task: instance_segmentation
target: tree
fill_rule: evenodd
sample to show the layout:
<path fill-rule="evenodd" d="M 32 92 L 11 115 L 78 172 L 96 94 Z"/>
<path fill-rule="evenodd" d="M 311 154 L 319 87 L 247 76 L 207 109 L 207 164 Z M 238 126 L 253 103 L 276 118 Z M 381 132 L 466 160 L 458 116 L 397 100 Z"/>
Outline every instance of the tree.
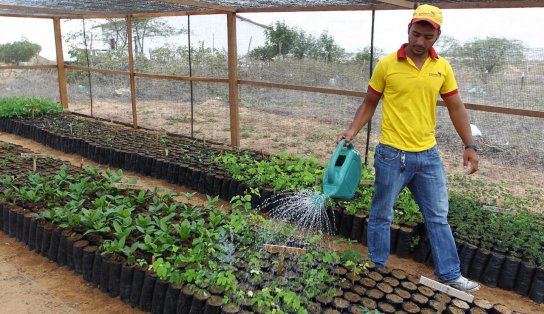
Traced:
<path fill-rule="evenodd" d="M 453 37 L 451 36 L 445 35 L 441 35 L 439 39 L 435 44 L 434 47 L 438 54 L 443 56 L 450 57 L 456 57 L 461 47 L 461 45 L 459 41 Z"/>
<path fill-rule="evenodd" d="M 159 18 L 137 18 L 132 20 L 135 51 L 140 54 L 143 53 L 145 44 L 145 39 L 151 37 L 157 37 L 173 35 L 186 33 L 186 29 L 179 29 L 179 30 L 168 24 L 168 22 Z M 107 23 L 100 24 L 94 27 L 101 29 L 103 41 L 113 49 L 117 49 L 126 48 L 128 43 L 127 34 L 126 20 L 114 19 L 107 19 Z"/>
<path fill-rule="evenodd" d="M 300 31 L 295 39 L 294 45 L 291 53 L 295 58 L 300 59 L 307 57 L 310 57 L 311 51 L 316 50 L 316 39 L 311 35 L 306 35 L 305 31 Z"/>
<path fill-rule="evenodd" d="M 266 45 L 264 46 L 255 48 L 248 54 L 251 58 L 263 61 L 269 61 L 273 59 L 277 54 L 277 53 L 271 45 Z"/>
<path fill-rule="evenodd" d="M 291 53 L 295 46 L 295 42 L 299 39 L 300 34 L 297 30 L 286 25 L 285 22 L 281 22 L 277 21 L 274 27 L 268 28 L 265 32 L 268 43 L 272 48 L 272 50 L 275 54 L 284 57 Z"/>
<path fill-rule="evenodd" d="M 355 60 L 357 63 L 361 63 L 365 64 L 371 60 L 371 51 L 369 46 L 365 47 L 364 47 L 362 51 L 357 52 L 355 55 Z M 374 57 L 374 64 L 376 64 L 379 56 L 383 55 L 384 53 L 383 49 L 378 48 L 374 48 L 373 59 Z"/>
<path fill-rule="evenodd" d="M 500 71 L 505 65 L 514 60 L 518 63 L 525 60 L 524 50 L 524 46 L 522 42 L 518 40 L 512 40 L 504 38 L 488 37 L 485 39 L 476 39 L 470 42 L 465 43 L 460 49 L 459 54 L 468 65 L 477 69 L 484 83 L 486 83 L 489 76 Z"/>
<path fill-rule="evenodd" d="M 311 56 L 316 59 L 320 59 L 328 63 L 338 60 L 345 55 L 345 50 L 336 44 L 333 37 L 329 35 L 327 31 L 324 31 L 319 37 L 316 41 L 314 54 Z"/>
<path fill-rule="evenodd" d="M 267 40 L 265 45 L 254 49 L 250 52 L 250 56 L 265 61 L 267 61 L 279 56 L 283 58 L 288 57 L 294 57 L 300 59 L 307 57 L 322 60 L 326 62 L 332 62 L 337 60 L 345 55 L 345 50 L 335 43 L 334 38 L 325 31 L 316 39 L 312 35 L 308 35 L 303 31 L 288 26 L 283 22 L 278 21 L 272 25 L 264 32 Z"/>
<path fill-rule="evenodd" d="M 30 42 L 24 38 L 23 40 L 5 44 L 0 45 L 0 61 L 5 63 L 12 64 L 17 64 L 20 62 L 26 62 L 39 53 L 42 49 L 40 45 Z"/>
<path fill-rule="evenodd" d="M 128 43 L 127 36 L 126 19 L 107 19 L 106 23 L 98 25 L 94 28 L 101 28 L 102 32 L 103 41 L 110 45 L 110 49 L 121 49 L 126 48 Z"/>

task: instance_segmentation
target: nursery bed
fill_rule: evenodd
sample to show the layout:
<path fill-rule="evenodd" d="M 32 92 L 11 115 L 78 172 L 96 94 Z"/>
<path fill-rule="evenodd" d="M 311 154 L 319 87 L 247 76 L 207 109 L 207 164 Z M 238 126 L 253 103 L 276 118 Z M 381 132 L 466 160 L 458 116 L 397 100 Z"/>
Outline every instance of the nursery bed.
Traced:
<path fill-rule="evenodd" d="M 482 290 L 474 295 L 478 298 L 489 299 L 492 303 L 497 302 L 503 303 L 508 307 L 517 311 L 527 313 L 531 313 L 542 312 L 544 309 L 541 305 L 537 305 L 533 302 L 516 294 L 498 289 L 490 289 L 483 286 Z M 59 156 L 65 159 L 70 159 L 76 165 L 80 163 L 80 158 L 76 156 L 63 154 L 35 143 L 31 140 L 23 139 L 12 135 L 0 134 L 0 140 L 6 140 L 13 143 L 22 144 L 26 147 L 31 148 L 35 151 Z M 406 259 L 400 259 L 392 257 L 390 266 L 394 268 L 401 268 L 412 274 L 422 274 L 431 277 L 432 270 L 428 267 L 411 261 Z M 366 255 L 366 250 L 362 245 L 357 247 Z M 50 264 L 57 268 L 54 264 L 42 257 L 43 262 Z M 54 273 L 66 271 L 62 269 L 56 269 L 51 271 Z M 33 253 L 27 251 L 27 254 L 40 258 Z M 74 277 L 76 281 L 82 281 L 81 277 Z M 78 309 L 77 312 L 87 312 L 83 309 Z M 167 185 L 164 181 L 157 185 Z M 154 179 L 152 184 L 160 181 Z M 99 292 L 95 288 L 94 293 Z M 16 243 L 11 238 L 11 242 Z M 39 304 L 39 299 L 35 304 Z M 97 310 L 93 308 L 93 313 Z M 32 302 L 32 299 L 27 302 Z M 41 312 L 44 312 L 42 307 Z"/>

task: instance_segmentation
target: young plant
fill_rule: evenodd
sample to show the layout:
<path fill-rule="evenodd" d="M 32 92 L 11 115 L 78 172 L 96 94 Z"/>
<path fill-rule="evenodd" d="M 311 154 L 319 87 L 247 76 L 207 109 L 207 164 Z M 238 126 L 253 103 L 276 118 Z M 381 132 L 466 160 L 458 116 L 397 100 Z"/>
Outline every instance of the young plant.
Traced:
<path fill-rule="evenodd" d="M 347 248 L 342 251 L 341 257 L 341 261 L 344 266 L 352 273 L 352 285 L 355 284 L 355 278 L 368 267 L 367 261 L 361 263 L 362 258 L 361 253 L 358 249 L 352 247 L 352 244 L 356 242 L 356 241 L 349 239 L 346 240 L 342 239 L 332 241 L 335 243 L 341 243 L 345 241 L 348 245 Z"/>

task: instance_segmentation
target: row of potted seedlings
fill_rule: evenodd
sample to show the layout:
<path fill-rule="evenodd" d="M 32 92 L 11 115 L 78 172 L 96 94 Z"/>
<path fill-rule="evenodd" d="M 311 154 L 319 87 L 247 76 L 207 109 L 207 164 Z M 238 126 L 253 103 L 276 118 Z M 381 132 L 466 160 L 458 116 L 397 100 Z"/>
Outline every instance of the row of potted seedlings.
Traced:
<path fill-rule="evenodd" d="M 462 268 L 462 274 L 472 279 L 480 281 L 486 285 L 516 292 L 522 295 L 527 296 L 538 303 L 544 303 L 544 217 L 540 214 L 524 211 L 515 211 L 508 213 L 500 213 L 484 208 L 475 201 L 460 199 L 457 203 L 453 202 L 450 211 L 450 218 L 454 231 Z M 459 198 L 459 195 L 453 195 L 452 199 Z"/>
<path fill-rule="evenodd" d="M 259 205 L 279 191 L 316 187 L 321 180 L 323 166 L 313 158 L 304 159 L 291 155 L 268 156 L 257 152 L 228 150 L 223 146 L 169 134 L 162 134 L 158 138 L 156 133 L 115 126 L 77 116 L 63 114 L 59 116 L 28 120 L 2 120 L 0 124 L 5 130 L 37 140 L 66 152 L 77 152 L 90 159 L 164 179 L 172 183 L 182 184 L 204 193 L 217 195 L 226 200 L 249 191 L 254 191 L 251 204 L 261 210 L 267 210 L 266 206 Z M 491 260 L 490 247 L 483 246 L 482 257 L 473 262 L 475 251 L 469 248 L 479 244 L 478 239 L 470 233 L 477 228 L 466 228 L 468 222 L 485 225 L 485 219 L 477 220 L 475 215 L 463 217 L 458 214 L 481 211 L 481 207 L 467 199 L 453 195 L 451 199 L 450 214 L 462 262 L 463 274 L 492 287 L 498 286 L 528 296 L 536 302 L 543 303 L 542 280 L 542 244 L 544 237 L 540 236 L 541 231 L 532 232 L 533 224 L 517 224 L 513 237 L 498 237 L 493 241 L 504 243 L 514 242 L 524 244 L 524 250 L 510 249 L 498 253 L 500 245 L 495 244 L 492 249 L 500 258 Z M 412 257 L 417 261 L 433 265 L 432 256 L 420 213 L 409 191 L 404 190 L 395 204 L 395 221 L 391 228 L 391 251 L 401 257 Z M 354 200 L 332 204 L 336 233 L 366 245 L 366 233 L 372 188 L 367 182 L 372 180 L 372 173 L 365 171 L 364 178 Z M 131 142 L 142 142 L 146 149 L 137 151 L 119 150 L 115 144 L 123 138 Z M 105 133 L 109 140 L 109 148 L 99 144 Z M 489 280 L 480 274 L 487 269 L 496 279 Z M 510 217 L 498 220 L 498 226 L 508 224 Z M 494 230 L 489 229 L 481 234 L 494 238 Z M 527 215 L 530 221 L 535 214 L 520 211 L 519 216 Z M 100 136 L 94 136 L 94 128 L 103 131 Z M 468 273 L 473 264 L 478 271 Z M 519 260 L 517 254 L 523 254 L 523 261 Z M 513 283 L 499 285 L 500 281 Z M 157 152 L 162 152 L 163 156 L 157 156 Z M 168 155 L 163 152 L 175 152 Z"/>
<path fill-rule="evenodd" d="M 326 250 L 320 244 L 324 240 L 319 232 L 306 239 L 296 239 L 299 232 L 296 227 L 267 220 L 251 211 L 250 197 L 235 197 L 232 204 L 237 210 L 229 212 L 217 206 L 217 198 L 208 197 L 207 204 L 200 206 L 185 204 L 175 200 L 176 195 L 168 191 L 119 189 L 116 184 L 125 180 L 121 172 L 106 170 L 102 176 L 95 168 L 81 169 L 63 165 L 58 160 L 48 159 L 33 172 L 28 158 L 20 157 L 21 148 L 4 143 L 0 149 L 0 162 L 8 159 L 9 163 L 0 163 L 0 172 L 9 174 L 1 177 L 0 211 L 0 228 L 37 253 L 79 274 L 94 287 L 135 307 L 155 313 L 237 313 L 241 312 L 360 313 L 376 310 L 386 314 L 401 311 L 412 313 L 431 313 L 442 310 L 454 313 L 469 310 L 474 313 L 505 310 L 504 306 L 480 300 L 469 303 L 449 297 L 419 284 L 417 278 L 400 270 L 376 269 L 349 245 L 342 251 Z M 295 241 L 305 244 L 302 254 L 287 254 L 281 268 L 279 254 L 262 249 L 268 244 L 280 245 Z M 8 171 L 13 168 L 22 170 L 18 173 Z"/>
<path fill-rule="evenodd" d="M 144 130 L 136 130 L 126 127 L 116 126 L 70 114 L 52 116 L 44 116 L 30 120 L 0 119 L 0 130 L 29 138 L 66 153 L 74 153 L 91 160 L 117 168 L 136 171 L 145 175 L 167 180 L 172 183 L 182 184 L 205 193 L 219 195 L 224 199 L 228 200 L 248 188 L 243 184 L 238 188 L 231 191 L 226 190 L 230 183 L 225 185 L 225 191 L 220 191 L 222 182 L 213 177 L 220 177 L 226 175 L 212 163 L 213 157 L 229 148 L 222 145 L 208 141 L 196 140 L 181 136 L 157 132 L 151 132 Z M 258 158 L 265 155 L 254 153 L 252 157 Z"/>
<path fill-rule="evenodd" d="M 112 297 L 120 295 L 122 300 L 145 310 L 159 313 L 176 311 L 183 290 L 198 300 L 217 310 L 225 303 L 231 302 L 244 309 L 281 307 L 285 309 L 298 310 L 304 305 L 299 296 L 290 291 L 291 285 L 302 285 L 300 280 L 283 281 L 279 284 L 274 274 L 274 256 L 259 249 L 265 239 L 280 241 L 281 235 L 267 234 L 266 223 L 258 216 L 241 210 L 228 213 L 215 205 L 217 198 L 210 198 L 205 206 L 199 207 L 176 202 L 170 193 L 161 194 L 151 191 L 118 190 L 112 186 L 122 178 L 118 173 L 106 172 L 106 178 L 100 178 L 96 169 L 89 168 L 75 173 L 63 165 L 57 173 L 43 175 L 37 172 L 25 177 L 2 177 L 2 228 L 32 249 L 62 265 L 66 265 Z M 313 273 L 315 283 L 330 287 L 338 278 L 329 275 L 324 263 L 316 258 L 324 255 L 320 252 L 309 252 L 303 261 L 288 260 L 285 265 L 287 270 L 303 268 L 302 262 L 312 265 L 312 270 L 305 273 Z M 306 281 L 305 296 L 323 292 Z M 194 305 L 180 304 L 180 312 L 185 313 Z M 25 195 L 34 195 L 32 203 Z M 251 290 L 241 290 L 242 285 Z M 21 213 L 24 218 L 19 225 Z M 175 305 L 170 299 L 175 296 Z M 170 282 L 179 286 L 169 286 Z"/>
<path fill-rule="evenodd" d="M 544 259 L 544 239 L 543 216 L 529 211 L 514 211 L 513 215 L 489 212 L 476 202 L 466 199 L 461 195 L 452 191 L 450 201 L 450 219 L 455 236 L 462 267 L 462 274 L 472 279 L 477 280 L 491 287 L 498 287 L 524 295 L 539 303 L 544 303 Z M 412 256 L 416 261 L 433 265 L 430 243 L 427 237 L 421 214 L 417 205 L 408 190 L 403 190 L 399 196 L 395 205 L 395 219 L 391 227 L 391 253 L 404 258 Z M 348 202 L 340 202 L 333 207 L 335 226 L 341 236 L 354 240 L 367 245 L 366 230 L 372 193 L 372 186 L 366 186 L 366 180 L 372 181 L 372 174 L 365 172 L 360 186 L 354 199 Z M 260 168 L 264 161 L 256 161 L 252 164 L 244 160 L 251 157 L 242 157 L 230 156 L 228 163 L 222 162 L 227 172 L 238 176 L 243 181 L 251 185 L 267 184 L 269 182 L 256 182 L 251 173 L 258 173 Z M 480 238 L 487 238 L 487 241 L 479 241 Z M 244 178 L 243 173 L 250 173 Z"/>

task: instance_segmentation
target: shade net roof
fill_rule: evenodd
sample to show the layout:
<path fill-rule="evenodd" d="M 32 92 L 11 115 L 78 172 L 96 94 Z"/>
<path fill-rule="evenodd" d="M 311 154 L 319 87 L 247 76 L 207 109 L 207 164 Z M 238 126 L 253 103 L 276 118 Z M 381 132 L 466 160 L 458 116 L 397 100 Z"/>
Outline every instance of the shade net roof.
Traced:
<path fill-rule="evenodd" d="M 404 0 L 0 0 L 0 15 L 7 16 L 42 17 L 58 17 L 65 18 L 136 15 L 143 14 L 167 15 L 186 12 L 199 13 L 238 12 L 274 12 L 291 11 L 320 10 L 332 11 L 337 10 L 381 10 L 410 8 L 414 6 L 414 1 Z M 528 7 L 544 7 L 544 0 L 512 0 L 508 1 L 486 0 L 428 0 L 420 2 L 437 5 L 442 8 L 505 8 Z"/>

